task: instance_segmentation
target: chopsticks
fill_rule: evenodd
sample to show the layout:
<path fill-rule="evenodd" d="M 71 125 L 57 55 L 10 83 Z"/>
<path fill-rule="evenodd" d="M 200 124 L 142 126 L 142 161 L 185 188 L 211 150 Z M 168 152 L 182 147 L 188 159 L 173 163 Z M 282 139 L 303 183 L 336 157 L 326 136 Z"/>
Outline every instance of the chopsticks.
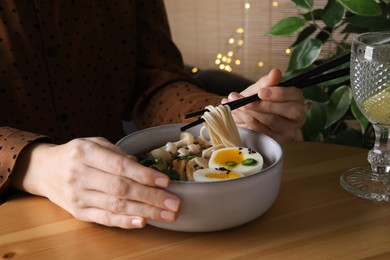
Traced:
<path fill-rule="evenodd" d="M 323 74 L 320 74 L 347 62 L 350 60 L 350 52 L 344 55 L 332 60 L 313 69 L 303 73 L 299 75 L 284 81 L 278 84 L 278 86 L 294 86 L 298 88 L 302 88 L 319 83 L 324 82 L 344 76 L 347 76 L 350 72 L 349 67 L 335 71 Z M 250 103 L 260 99 L 257 93 L 256 94 L 237 100 L 223 104 L 229 106 L 231 110 L 233 110 Z M 204 122 L 204 118 L 199 118 L 199 119 L 180 128 L 181 131 L 184 131 L 197 125 Z M 185 115 L 185 118 L 189 118 L 202 115 L 209 110 L 205 109 L 191 113 Z"/>

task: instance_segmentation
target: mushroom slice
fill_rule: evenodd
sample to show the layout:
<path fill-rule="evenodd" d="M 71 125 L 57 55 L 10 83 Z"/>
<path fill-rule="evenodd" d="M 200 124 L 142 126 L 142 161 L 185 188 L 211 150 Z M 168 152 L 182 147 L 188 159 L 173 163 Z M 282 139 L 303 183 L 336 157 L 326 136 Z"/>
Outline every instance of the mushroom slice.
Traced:
<path fill-rule="evenodd" d="M 180 180 L 183 181 L 187 180 L 186 175 L 186 165 L 188 161 L 189 160 L 180 159 L 176 159 L 172 161 L 172 169 L 176 170 L 179 174 L 180 176 Z"/>
<path fill-rule="evenodd" d="M 204 158 L 200 157 L 196 157 L 190 160 L 189 160 L 186 166 L 186 176 L 188 181 L 194 181 L 193 174 L 196 170 L 202 169 L 204 168 L 208 168 L 208 160 Z"/>
<path fill-rule="evenodd" d="M 187 164 L 186 165 L 186 176 L 188 181 L 194 181 L 193 174 L 197 169 L 198 165 L 197 166 L 196 162 L 194 157 L 193 159 L 189 160 Z"/>
<path fill-rule="evenodd" d="M 172 159 L 171 154 L 164 149 L 162 148 L 158 148 L 153 150 L 149 153 L 156 159 L 162 159 L 166 161 L 170 160 Z"/>
<path fill-rule="evenodd" d="M 207 159 L 203 157 L 196 157 L 194 158 L 196 163 L 199 167 L 199 169 L 204 168 L 208 168 L 208 165 L 209 159 Z"/>

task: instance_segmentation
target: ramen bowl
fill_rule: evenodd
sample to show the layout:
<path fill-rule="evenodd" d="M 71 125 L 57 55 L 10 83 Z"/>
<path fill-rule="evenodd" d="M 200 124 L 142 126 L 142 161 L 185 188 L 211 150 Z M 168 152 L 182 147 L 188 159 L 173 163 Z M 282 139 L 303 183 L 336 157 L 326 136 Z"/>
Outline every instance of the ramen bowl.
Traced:
<path fill-rule="evenodd" d="M 257 219 L 272 206 L 278 195 L 281 179 L 283 155 L 280 145 L 269 136 L 239 127 L 239 132 L 244 145 L 260 153 L 264 159 L 264 166 L 261 172 L 241 178 L 214 182 L 171 181 L 168 190 L 181 198 L 181 205 L 177 220 L 173 222 L 167 222 L 148 220 L 148 224 L 157 227 L 170 230 L 190 232 L 207 232 L 227 229 L 239 226 Z M 172 124 L 145 129 L 131 134 L 118 141 L 117 145 L 129 154 L 138 155 L 164 145 L 168 142 L 179 141 L 181 132 L 180 128 L 183 124 Z M 201 125 L 187 130 L 198 137 Z"/>

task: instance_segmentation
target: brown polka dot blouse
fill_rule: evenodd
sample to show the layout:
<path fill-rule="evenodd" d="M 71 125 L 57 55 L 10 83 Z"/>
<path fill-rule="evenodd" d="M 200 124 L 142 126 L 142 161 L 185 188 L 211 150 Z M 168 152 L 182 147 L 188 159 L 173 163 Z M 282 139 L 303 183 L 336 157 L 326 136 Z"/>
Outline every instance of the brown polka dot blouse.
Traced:
<path fill-rule="evenodd" d="M 0 3 L 0 193 L 5 191 L 20 151 L 29 143 L 49 136 L 52 142 L 63 143 L 77 137 L 102 136 L 114 142 L 124 136 L 122 120 L 134 121 L 138 128 L 183 121 L 183 114 L 202 108 L 208 104 L 219 104 L 221 97 L 208 93 L 196 86 L 187 75 L 183 73 L 183 63 L 180 54 L 171 39 L 166 13 L 162 1 L 154 0 L 141 1 L 121 0 L 7 0 Z"/>

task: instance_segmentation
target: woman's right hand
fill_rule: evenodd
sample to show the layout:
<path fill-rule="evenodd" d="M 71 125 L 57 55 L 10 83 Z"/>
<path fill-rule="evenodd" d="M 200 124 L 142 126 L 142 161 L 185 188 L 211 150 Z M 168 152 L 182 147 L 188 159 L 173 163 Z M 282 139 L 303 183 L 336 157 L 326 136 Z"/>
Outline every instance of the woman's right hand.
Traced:
<path fill-rule="evenodd" d="M 17 188 L 36 195 L 45 196 L 80 220 L 124 228 L 139 228 L 145 226 L 147 219 L 173 222 L 177 217 L 180 201 L 178 197 L 164 190 L 169 184 L 169 178 L 164 174 L 139 164 L 134 157 L 127 155 L 118 147 L 103 138 L 79 138 L 62 145 L 57 145 L 42 143 L 35 143 L 30 145 L 23 151 L 18 159 L 13 176 L 13 185 Z"/>

